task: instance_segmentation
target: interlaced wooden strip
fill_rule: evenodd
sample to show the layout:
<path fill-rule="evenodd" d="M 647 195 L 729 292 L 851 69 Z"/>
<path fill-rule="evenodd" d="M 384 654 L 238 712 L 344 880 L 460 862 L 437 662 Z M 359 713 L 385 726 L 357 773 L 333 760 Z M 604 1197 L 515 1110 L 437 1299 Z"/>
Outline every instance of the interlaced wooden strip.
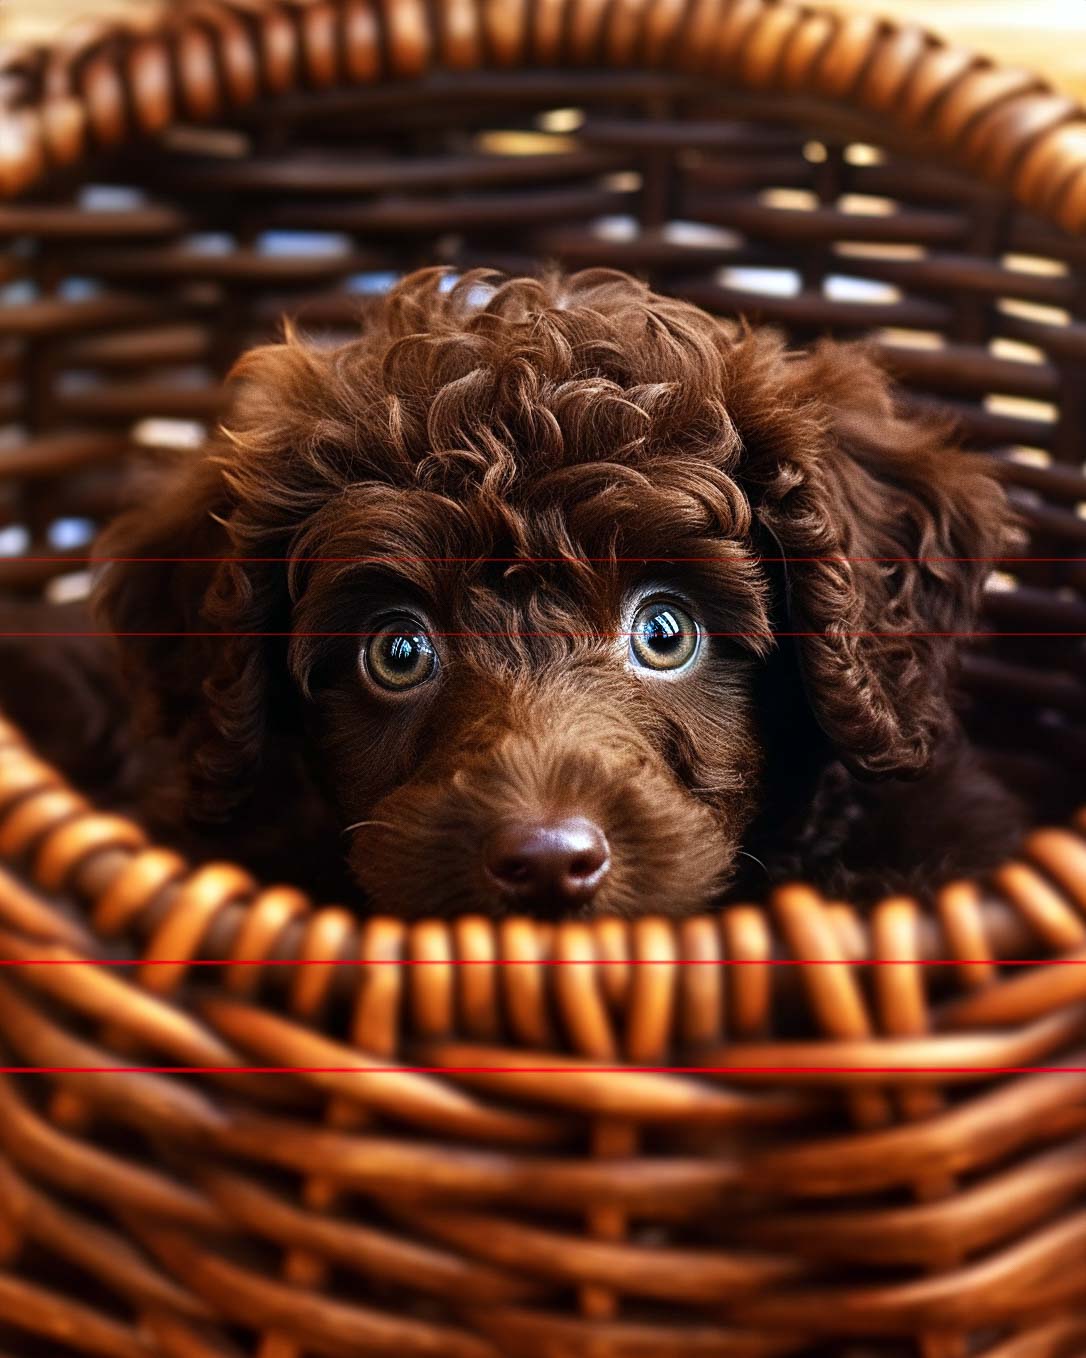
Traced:
<path fill-rule="evenodd" d="M 90 1183 L 157 1265 L 122 1245 L 101 1277 L 137 1306 L 176 1317 L 207 1304 L 229 1316 L 242 1299 L 271 1309 L 263 1353 L 339 1352 L 337 1335 L 368 1335 L 378 1346 L 391 1320 L 322 1300 L 303 1314 L 287 1297 L 331 1284 L 330 1269 L 368 1258 L 367 1277 L 415 1275 L 416 1290 L 491 1298 L 486 1320 L 469 1306 L 470 1324 L 513 1344 L 530 1313 L 546 1335 L 580 1333 L 541 1307 L 564 1280 L 577 1282 L 583 1310 L 623 1345 L 641 1334 L 685 1344 L 619 1314 L 632 1299 L 726 1310 L 739 1329 L 719 1329 L 707 1352 L 787 1352 L 816 1322 L 801 1286 L 810 1240 L 819 1259 L 915 1261 L 934 1281 L 847 1292 L 852 1328 L 917 1333 L 924 1353 L 964 1353 L 949 1298 L 990 1324 L 1017 1314 L 1006 1296 L 1076 1244 L 1077 1217 L 1043 1229 L 1044 1212 L 1072 1203 L 1084 1183 L 1079 1139 L 1046 1151 L 1043 1143 L 1086 1129 L 1086 1090 L 1081 1075 L 1026 1076 L 958 1105 L 936 1091 L 952 1078 L 852 1083 L 840 1076 L 818 1081 L 840 1089 L 863 1134 L 802 1143 L 797 1128 L 827 1115 L 821 1097 L 740 1096 L 664 1075 L 578 1079 L 576 1058 L 652 1064 L 696 1051 L 709 1066 L 721 1055 L 709 1044 L 685 1045 L 682 994 L 681 940 L 701 935 L 711 921 L 537 928 L 536 960 L 555 955 L 574 965 L 536 968 L 570 1050 L 563 1077 L 452 1074 L 458 1067 L 514 1064 L 516 1049 L 488 1047 L 478 1030 L 478 981 L 460 985 L 456 960 L 490 963 L 513 930 L 481 919 L 413 929 L 373 920 L 363 928 L 363 958 L 413 957 L 425 965 L 353 975 L 358 1001 L 352 1047 L 341 1048 L 274 1015 L 203 1000 L 191 1020 L 157 997 L 187 984 L 181 959 L 199 957 L 208 922 L 240 892 L 242 955 L 266 955 L 267 939 L 309 907 L 294 893 L 256 892 L 252 883 L 225 868 L 199 869 L 177 895 L 178 861 L 166 855 L 146 879 L 152 896 L 173 889 L 174 902 L 158 909 L 144 956 L 178 956 L 150 992 L 94 962 L 29 969 L 16 990 L 0 979 L 0 1017 L 22 1061 L 122 1065 L 124 1057 L 71 1038 L 26 1001 L 41 988 L 115 1037 L 138 1033 L 143 1051 L 196 1067 L 238 1065 L 253 1056 L 299 1065 L 367 1063 L 408 1050 L 451 1074 L 439 1084 L 428 1076 L 297 1076 L 330 1096 L 322 1134 L 293 1114 L 258 1131 L 259 1118 L 212 1115 L 209 1103 L 175 1098 L 157 1075 L 55 1077 L 94 1117 L 64 1133 L 49 1130 L 5 1079 L 3 1145 L 22 1174 L 85 1198 Z M 731 908 L 720 921 L 718 955 L 765 956 L 779 920 L 785 951 L 822 964 L 798 969 L 814 1023 L 836 1041 L 766 1048 L 783 1064 L 869 1065 L 878 1059 L 877 1030 L 914 1044 L 917 1064 L 948 1066 L 1036 1060 L 1086 1037 L 1073 997 L 1084 996 L 1084 968 L 1000 972 L 988 939 L 986 902 L 964 889 L 942 895 L 948 942 L 967 940 L 994 960 L 958 972 L 977 997 L 928 1010 L 925 928 L 915 902 L 887 900 L 868 921 L 793 887 L 774 897 L 772 918 L 753 907 Z M 720 1126 L 778 1128 L 782 1143 L 717 1163 L 718 1189 L 762 1204 L 744 1227 L 740 1254 L 686 1253 L 677 1242 L 655 1254 L 630 1236 L 634 1221 L 692 1222 L 712 1199 L 708 1179 L 692 1198 L 657 1174 L 669 1161 L 639 1158 L 642 1139 L 660 1120 L 676 1129 Z M 1038 831 L 1027 846 L 1038 867 L 1012 863 L 996 877 L 1027 932 L 1054 944 L 1080 942 L 1086 910 L 1054 884 L 1074 871 L 1085 842 L 1075 833 Z M 127 1160 L 93 1150 L 96 1129 L 118 1120 L 165 1135 L 175 1157 L 200 1157 L 194 1182 L 210 1193 L 208 1209 Z M 285 1246 L 284 1284 L 273 1284 L 206 1250 L 225 1232 L 241 1229 Z M 252 1163 L 309 1165 L 300 1207 L 206 1158 L 211 1143 Z M 794 1215 L 793 1204 L 846 1191 L 871 1196 L 892 1184 L 912 1185 L 920 1205 L 819 1218 Z M 351 955 L 356 924 L 344 911 L 308 912 L 296 955 L 313 960 Z M 507 1144 L 507 1162 L 449 1149 L 414 1154 L 382 1129 L 405 1118 L 455 1137 Z M 22 909 L 0 893 L 0 952 L 12 959 L 80 957 L 68 944 L 26 936 Z M 95 1231 L 46 1197 L 33 1231 L 78 1262 Z M 301 967 L 289 980 L 295 1021 L 315 1022 L 338 969 Z M 514 1167 L 530 1145 L 559 1147 L 567 1117 L 586 1117 L 586 1161 L 537 1158 L 527 1177 Z M 131 891 L 134 865 L 159 861 L 121 835 L 90 850 Z M 587 1211 L 584 1238 L 522 1220 L 550 1199 Z M 390 1213 L 387 1233 L 327 1215 L 361 1190 Z M 769 1009 L 745 1000 L 734 1022 L 749 1034 L 773 1026 Z M 606 994 L 625 1016 L 571 1029 Z M 727 1060 L 755 1067 L 768 1058 L 747 1040 L 727 1047 Z M 871 1009 L 853 955 L 894 961 L 874 971 Z M 510 1097 L 552 1112 L 514 1119 L 499 1110 Z M 24 1204 L 49 1191 L 14 1179 L 8 1200 Z M 390 1028 L 375 1002 L 407 987 Z M 179 900 L 205 903 L 175 938 Z M 965 1034 L 969 1048 L 939 1050 L 937 1032 Z M 966 1190 L 956 1176 L 987 1166 L 996 1174 Z M 1032 1158 L 998 1171 L 1010 1152 L 1034 1145 Z M 480 1215 L 472 1201 L 504 1206 L 514 1217 Z M 975 1259 L 995 1248 L 1000 1262 L 978 1273 Z M 397 1224 L 432 1244 L 399 1244 Z M 1018 1204 L 1017 1221 L 994 1207 L 1006 1200 Z M 1033 1225 L 1029 1252 L 1014 1240 Z M 1052 1306 L 1071 1294 L 1051 1284 Z M 771 1311 L 749 1296 L 773 1295 Z M 405 1344 L 424 1342 L 407 1324 Z M 622 1172 L 605 1188 L 610 1163 Z M 982 1053 L 977 1031 L 993 1035 Z"/>

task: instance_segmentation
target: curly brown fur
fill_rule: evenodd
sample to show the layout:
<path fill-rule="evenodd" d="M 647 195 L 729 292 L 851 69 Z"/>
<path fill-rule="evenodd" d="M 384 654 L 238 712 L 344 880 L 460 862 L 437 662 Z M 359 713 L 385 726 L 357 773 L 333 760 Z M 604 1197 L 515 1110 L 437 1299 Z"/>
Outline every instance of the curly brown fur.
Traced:
<path fill-rule="evenodd" d="M 97 595 L 100 615 L 122 641 L 132 692 L 144 700 L 144 725 L 170 744 L 179 778 L 174 811 L 257 862 L 318 863 L 333 877 L 342 859 L 374 908 L 413 915 L 508 908 L 480 865 L 486 838 L 507 821 L 583 815 L 605 829 L 612 865 L 590 908 L 625 913 L 695 910 L 721 891 L 796 872 L 861 897 L 987 866 L 1008 849 L 1016 810 L 967 748 L 953 706 L 955 633 L 974 626 L 985 565 L 1005 540 L 1003 498 L 978 461 L 948 447 L 944 430 L 901 417 L 886 378 L 862 348 L 826 342 L 794 354 L 774 334 L 719 321 L 613 271 L 506 280 L 478 271 L 454 282 L 435 269 L 408 277 L 371 316 L 360 339 L 330 350 L 291 337 L 242 358 L 230 427 L 218 445 L 154 503 L 118 521 L 101 546 L 104 556 L 160 560 L 107 566 Z M 664 678 L 633 666 L 627 635 L 634 604 L 649 591 L 679 602 L 708 634 L 690 671 Z M 410 692 L 382 693 L 358 660 L 364 637 L 405 609 L 432 633 L 437 672 Z"/>

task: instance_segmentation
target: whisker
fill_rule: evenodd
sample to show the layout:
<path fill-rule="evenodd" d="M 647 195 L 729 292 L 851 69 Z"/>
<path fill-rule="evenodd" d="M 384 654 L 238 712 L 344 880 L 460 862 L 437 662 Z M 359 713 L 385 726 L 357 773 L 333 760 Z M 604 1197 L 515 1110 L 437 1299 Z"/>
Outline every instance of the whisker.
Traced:
<path fill-rule="evenodd" d="M 754 855 L 744 850 L 738 850 L 738 856 L 746 857 L 757 864 L 769 878 L 769 870 L 762 860 L 758 858 Z"/>
<path fill-rule="evenodd" d="M 390 822 L 379 820 L 362 820 L 346 826 L 342 829 L 341 834 L 346 834 L 358 829 L 370 826 L 376 826 L 389 829 L 395 829 L 394 825 Z"/>

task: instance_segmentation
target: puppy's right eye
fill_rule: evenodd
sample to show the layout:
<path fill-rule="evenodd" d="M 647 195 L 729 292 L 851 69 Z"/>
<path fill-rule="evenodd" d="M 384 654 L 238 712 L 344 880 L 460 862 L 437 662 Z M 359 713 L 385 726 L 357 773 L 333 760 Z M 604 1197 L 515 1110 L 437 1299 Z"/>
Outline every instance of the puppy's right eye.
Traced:
<path fill-rule="evenodd" d="M 429 636 L 420 629 L 413 618 L 393 619 L 387 630 L 370 638 L 363 649 L 361 658 L 366 672 L 378 686 L 391 691 L 401 691 L 415 687 L 427 681 L 437 669 L 437 656 Z M 398 630 L 398 624 L 402 624 L 402 630 Z"/>
<path fill-rule="evenodd" d="M 701 631 L 689 613 L 671 600 L 659 599 L 644 603 L 635 613 L 630 638 L 631 658 L 638 667 L 658 672 L 676 671 L 688 666 L 699 650 Z"/>

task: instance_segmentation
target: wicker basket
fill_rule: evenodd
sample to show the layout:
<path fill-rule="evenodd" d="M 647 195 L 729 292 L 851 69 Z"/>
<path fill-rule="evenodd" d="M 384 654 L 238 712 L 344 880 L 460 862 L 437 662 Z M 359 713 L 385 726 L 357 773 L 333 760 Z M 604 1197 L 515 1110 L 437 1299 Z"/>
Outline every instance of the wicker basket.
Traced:
<path fill-rule="evenodd" d="M 933 904 L 894 898 L 865 914 L 799 886 L 681 923 L 366 922 L 220 864 L 195 869 L 76 795 L 8 722 L 0 732 L 0 946 L 0 987 L 2 1061 L 38 1072 L 0 1075 L 0 1353 L 193 1358 L 384 1354 L 474 1358 L 728 1358 L 768 1354 L 1069 1358 L 1086 1354 L 1086 816 L 1070 829 L 1041 829 L 991 882 L 949 884 Z M 0 592 L 60 601 L 77 589 L 86 533 L 132 494 L 132 469 L 156 445 L 200 438 L 230 359 L 291 310 L 318 332 L 349 333 L 360 293 L 406 267 L 443 260 L 528 268 L 540 257 L 623 265 L 713 310 L 761 316 L 796 335 L 874 333 L 916 403 L 949 403 L 969 443 L 991 452 L 1025 518 L 1031 543 L 989 596 L 994 636 L 967 656 L 974 733 L 1047 823 L 1072 817 L 1086 768 L 1086 478 L 1086 288 L 1086 114 L 1027 73 L 996 67 L 916 30 L 760 0 L 320 0 L 313 3 L 191 0 L 143 31 L 81 30 L 53 50 L 6 53 L 0 83 L 0 235 L 4 236 L 0 472 Z"/>

